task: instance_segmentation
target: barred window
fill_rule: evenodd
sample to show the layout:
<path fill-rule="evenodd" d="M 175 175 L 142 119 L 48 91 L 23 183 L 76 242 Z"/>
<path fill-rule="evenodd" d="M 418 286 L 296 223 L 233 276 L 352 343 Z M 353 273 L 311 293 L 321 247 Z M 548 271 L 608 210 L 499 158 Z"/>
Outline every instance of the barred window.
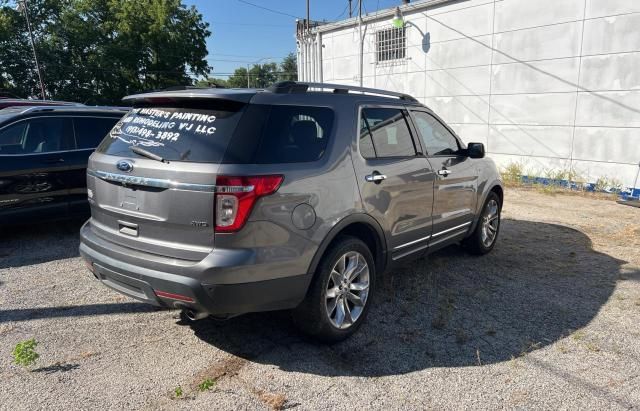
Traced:
<path fill-rule="evenodd" d="M 376 63 L 392 60 L 403 59 L 406 57 L 406 43 L 405 28 L 392 28 L 380 30 L 376 32 Z"/>

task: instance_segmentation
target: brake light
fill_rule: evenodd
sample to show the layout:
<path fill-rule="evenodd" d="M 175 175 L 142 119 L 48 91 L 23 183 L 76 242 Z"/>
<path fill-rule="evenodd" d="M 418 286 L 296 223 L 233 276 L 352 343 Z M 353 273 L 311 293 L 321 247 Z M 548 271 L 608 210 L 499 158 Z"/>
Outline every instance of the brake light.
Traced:
<path fill-rule="evenodd" d="M 266 175 L 264 176 L 217 176 L 216 183 L 215 214 L 215 232 L 232 232 L 237 231 L 242 228 L 248 218 L 255 203 L 261 197 L 272 194 L 278 190 L 284 178 L 282 175 Z"/>

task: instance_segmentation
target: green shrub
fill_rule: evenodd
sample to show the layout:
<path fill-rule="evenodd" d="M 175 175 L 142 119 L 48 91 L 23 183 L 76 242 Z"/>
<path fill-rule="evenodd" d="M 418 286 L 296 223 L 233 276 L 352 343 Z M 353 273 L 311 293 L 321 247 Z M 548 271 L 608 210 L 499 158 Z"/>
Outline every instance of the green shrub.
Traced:
<path fill-rule="evenodd" d="M 12 353 L 13 357 L 13 362 L 18 365 L 28 367 L 34 364 L 39 357 L 39 354 L 35 350 L 35 348 L 38 344 L 34 338 L 23 341 L 17 344 L 14 349 Z"/>
<path fill-rule="evenodd" d="M 209 390 L 214 387 L 216 383 L 214 380 L 208 378 L 206 379 L 198 385 L 198 389 L 201 391 L 205 391 Z"/>

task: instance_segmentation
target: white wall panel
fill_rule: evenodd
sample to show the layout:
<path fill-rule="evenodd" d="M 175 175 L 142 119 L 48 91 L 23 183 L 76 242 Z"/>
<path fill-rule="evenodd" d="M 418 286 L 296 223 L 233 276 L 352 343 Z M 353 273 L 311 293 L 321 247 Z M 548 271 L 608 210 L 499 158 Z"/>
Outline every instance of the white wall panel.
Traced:
<path fill-rule="evenodd" d="M 426 27 L 420 26 L 422 30 L 427 30 L 430 34 L 430 39 L 432 43 L 463 38 L 467 36 L 478 36 L 487 35 L 492 33 L 493 16 L 493 4 L 486 4 L 481 6 L 457 10 L 449 13 L 430 16 L 426 23 Z"/>
<path fill-rule="evenodd" d="M 640 52 L 632 53 L 583 57 L 582 61 L 580 85 L 589 90 L 633 90 L 640 89 Z"/>
<path fill-rule="evenodd" d="M 516 60 L 526 61 L 579 56 L 582 25 L 582 22 L 568 23 L 502 33 L 495 35 L 494 47 L 502 53 L 494 52 L 493 64 L 507 63 Z"/>
<path fill-rule="evenodd" d="M 426 104 L 447 122 L 456 123 L 486 123 L 488 116 L 488 96 L 457 96 L 452 97 L 425 97 Z"/>
<path fill-rule="evenodd" d="M 490 122 L 493 124 L 503 124 L 508 125 L 512 124 L 531 125 L 560 125 L 573 126 L 573 120 L 575 109 L 576 93 L 554 93 L 552 94 L 530 94 L 508 95 L 493 95 L 491 99 L 492 110 Z"/>
<path fill-rule="evenodd" d="M 492 125 L 489 129 L 489 140 L 491 152 L 507 154 L 530 156 L 539 156 L 559 158 L 570 158 L 571 151 L 573 127 L 567 126 L 534 126 L 512 125 Z"/>
<path fill-rule="evenodd" d="M 576 91 L 578 80 L 579 57 L 554 60 L 549 60 L 526 63 L 517 63 L 493 65 L 492 92 L 497 94 L 514 93 L 532 93 L 561 92 Z"/>
<path fill-rule="evenodd" d="M 482 36 L 474 39 L 462 39 L 430 44 L 432 45 L 426 55 L 427 60 L 426 65 L 428 70 L 437 69 L 447 69 L 451 68 L 484 65 L 489 65 L 491 62 L 491 36 Z"/>
<path fill-rule="evenodd" d="M 619 92 L 592 92 L 594 93 L 583 92 L 579 93 L 578 102 L 576 125 L 581 126 L 629 127 L 640 127 L 640 91 L 621 91 Z"/>
<path fill-rule="evenodd" d="M 426 96 L 446 96 L 469 95 L 485 95 L 489 94 L 489 84 L 490 66 L 473 67 L 454 69 L 428 71 L 425 73 L 427 80 Z"/>
<path fill-rule="evenodd" d="M 583 53 L 585 55 L 626 52 L 635 51 L 640 51 L 640 13 L 622 16 L 601 18 L 585 21 Z"/>
<path fill-rule="evenodd" d="M 507 0 L 496 3 L 495 15 L 496 15 L 495 31 L 499 32 L 567 22 L 580 20 L 583 18 L 584 6 L 584 0 Z"/>
<path fill-rule="evenodd" d="M 481 124 L 469 124 L 451 123 L 447 124 L 455 131 L 465 144 L 472 142 L 477 142 L 482 143 L 487 146 L 488 138 L 487 140 L 488 129 L 487 125 Z"/>
<path fill-rule="evenodd" d="M 601 17 L 627 13 L 640 12 L 640 1 L 634 0 L 586 0 L 586 18 Z"/>
<path fill-rule="evenodd" d="M 636 166 L 640 161 L 640 130 L 633 128 L 622 128 L 576 127 L 573 151 L 573 158 L 579 160 L 591 160 L 607 162 L 613 162 L 628 163 Z"/>

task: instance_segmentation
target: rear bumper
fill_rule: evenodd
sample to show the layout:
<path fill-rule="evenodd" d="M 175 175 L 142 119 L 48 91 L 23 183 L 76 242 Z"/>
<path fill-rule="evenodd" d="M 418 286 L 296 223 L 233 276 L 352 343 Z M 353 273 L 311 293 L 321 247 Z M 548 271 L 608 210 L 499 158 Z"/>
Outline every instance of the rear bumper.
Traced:
<path fill-rule="evenodd" d="M 263 280 L 257 276 L 253 282 L 231 283 L 228 279 L 227 266 L 215 267 L 215 261 L 235 261 L 243 256 L 235 250 L 216 250 L 217 257 L 195 262 L 176 260 L 128 249 L 99 237 L 91 229 L 89 220 L 81 229 L 80 253 L 85 260 L 92 264 L 94 276 L 105 285 L 121 293 L 150 304 L 166 307 L 187 308 L 215 315 L 232 315 L 253 312 L 294 308 L 303 300 L 311 279 L 311 275 L 303 274 Z M 249 260 L 240 265 L 250 265 L 252 256 L 246 255 Z M 223 282 L 216 283 L 217 272 Z M 221 255 L 228 251 L 230 255 Z"/>

